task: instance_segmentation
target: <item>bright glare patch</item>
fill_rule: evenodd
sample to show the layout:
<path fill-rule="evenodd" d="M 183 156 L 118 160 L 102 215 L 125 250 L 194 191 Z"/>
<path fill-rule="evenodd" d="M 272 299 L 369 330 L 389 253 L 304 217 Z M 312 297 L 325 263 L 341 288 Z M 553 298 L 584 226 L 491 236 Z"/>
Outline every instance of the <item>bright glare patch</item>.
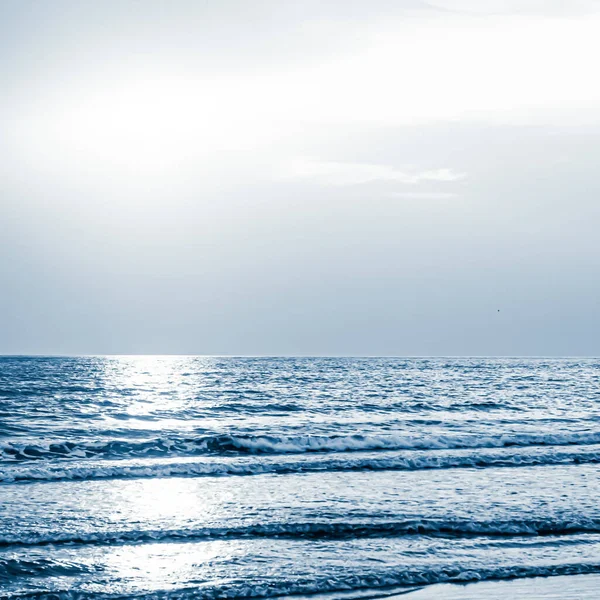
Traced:
<path fill-rule="evenodd" d="M 266 129 L 248 116 L 256 108 L 246 99 L 242 110 L 240 106 L 240 89 L 233 89 L 227 84 L 182 77 L 149 77 L 144 79 L 123 80 L 108 82 L 102 87 L 83 86 L 65 91 L 59 99 L 27 119 L 28 148 L 43 152 L 50 167 L 57 161 L 68 162 L 69 167 L 98 170 L 120 179 L 137 178 L 156 180 L 183 172 L 193 172 L 215 162 L 222 154 L 248 151 L 265 136 Z"/>
<path fill-rule="evenodd" d="M 229 121 L 233 107 L 226 105 L 217 106 L 210 94 L 210 90 L 203 90 L 201 85 L 187 82 L 157 79 L 132 82 L 115 89 L 108 89 L 89 95 L 71 114 L 67 114 L 56 124 L 62 132 L 65 145 L 99 160 L 107 160 L 116 167 L 129 167 L 135 170 L 168 170 L 187 158 L 203 154 L 231 139 L 231 134 L 226 125 Z"/>

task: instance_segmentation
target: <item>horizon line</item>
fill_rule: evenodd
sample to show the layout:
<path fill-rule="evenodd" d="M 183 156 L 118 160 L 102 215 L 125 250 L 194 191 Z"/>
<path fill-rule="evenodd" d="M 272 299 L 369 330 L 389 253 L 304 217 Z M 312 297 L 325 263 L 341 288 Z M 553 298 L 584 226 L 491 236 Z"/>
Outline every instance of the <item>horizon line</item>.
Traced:
<path fill-rule="evenodd" d="M 600 355 L 544 355 L 532 354 L 516 355 L 459 354 L 453 355 L 435 354 L 427 355 L 361 354 L 218 354 L 156 353 L 52 353 L 34 353 L 30 354 L 16 353 L 0 353 L 0 358 L 69 358 L 102 357 L 170 357 L 193 358 L 383 358 L 414 359 L 434 359 L 438 358 L 453 359 L 483 358 L 494 359 L 516 359 L 520 358 L 539 359 L 599 359 Z"/>

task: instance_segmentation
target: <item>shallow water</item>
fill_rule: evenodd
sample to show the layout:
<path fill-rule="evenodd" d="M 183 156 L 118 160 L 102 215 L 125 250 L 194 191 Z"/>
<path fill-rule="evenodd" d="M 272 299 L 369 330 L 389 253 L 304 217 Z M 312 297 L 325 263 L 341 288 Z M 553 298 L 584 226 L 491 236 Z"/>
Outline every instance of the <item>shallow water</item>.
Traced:
<path fill-rule="evenodd" d="M 446 582 L 600 572 L 600 362 L 592 359 L 399 359 L 148 357 L 4 358 L 0 365 L 0 597 L 128 598 L 133 597 L 255 597 L 377 588 L 382 594 L 413 586 Z"/>
<path fill-rule="evenodd" d="M 398 600 L 471 600 L 517 600 L 521 599 L 536 600 L 597 600 L 600 587 L 600 577 L 597 573 L 587 575 L 518 579 L 507 581 L 488 581 L 466 584 L 440 584 L 424 587 L 413 592 L 408 596 L 401 594 L 389 599 Z"/>

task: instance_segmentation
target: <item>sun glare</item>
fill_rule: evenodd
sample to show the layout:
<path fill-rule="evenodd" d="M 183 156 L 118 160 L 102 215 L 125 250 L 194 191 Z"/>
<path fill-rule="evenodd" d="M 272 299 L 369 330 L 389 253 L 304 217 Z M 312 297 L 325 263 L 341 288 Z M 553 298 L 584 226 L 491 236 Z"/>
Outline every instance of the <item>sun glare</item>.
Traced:
<path fill-rule="evenodd" d="M 223 126 L 232 107 L 215 103 L 209 91 L 198 84 L 159 78 L 138 81 L 130 81 L 118 86 L 95 90 L 85 95 L 73 110 L 56 121 L 56 126 L 60 129 L 63 142 L 73 151 L 93 159 L 107 161 L 115 167 L 152 172 L 169 170 L 191 156 L 206 154 L 222 143 L 227 134 Z"/>
<path fill-rule="evenodd" d="M 199 170 L 221 158 L 224 154 L 248 151 L 260 143 L 267 131 L 263 119 L 251 118 L 260 110 L 260 105 L 254 105 L 251 97 L 242 98 L 243 86 L 232 86 L 231 82 L 203 80 L 192 76 L 171 76 L 150 75 L 143 77 L 126 77 L 94 84 L 79 82 L 43 107 L 38 106 L 24 119 L 26 135 L 20 137 L 20 143 L 40 153 L 38 164 L 43 163 L 51 170 L 58 168 L 102 170 L 118 181 L 140 178 L 156 181 L 181 172 Z"/>

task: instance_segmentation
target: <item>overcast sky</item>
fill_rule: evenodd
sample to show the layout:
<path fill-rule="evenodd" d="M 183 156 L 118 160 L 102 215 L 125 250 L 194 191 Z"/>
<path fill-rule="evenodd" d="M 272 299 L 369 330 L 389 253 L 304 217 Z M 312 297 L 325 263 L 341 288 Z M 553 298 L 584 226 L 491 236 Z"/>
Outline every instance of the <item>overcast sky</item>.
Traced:
<path fill-rule="evenodd" d="M 110 353 L 430 355 L 600 355 L 600 1 L 400 0 L 212 0 L 52 0 L 0 0 L 0 354 Z"/>

